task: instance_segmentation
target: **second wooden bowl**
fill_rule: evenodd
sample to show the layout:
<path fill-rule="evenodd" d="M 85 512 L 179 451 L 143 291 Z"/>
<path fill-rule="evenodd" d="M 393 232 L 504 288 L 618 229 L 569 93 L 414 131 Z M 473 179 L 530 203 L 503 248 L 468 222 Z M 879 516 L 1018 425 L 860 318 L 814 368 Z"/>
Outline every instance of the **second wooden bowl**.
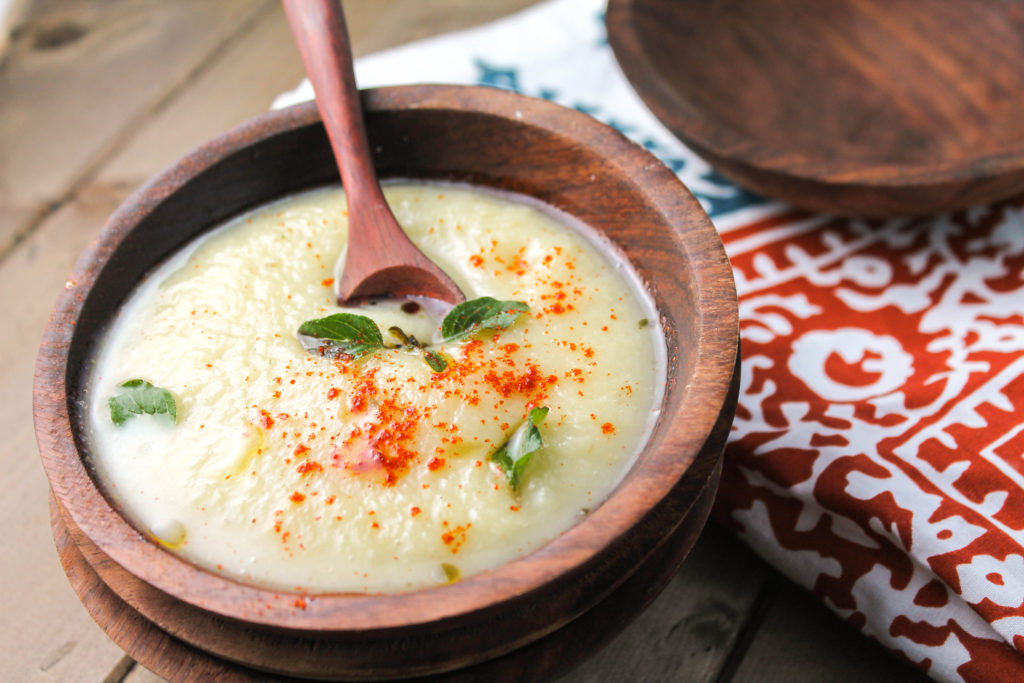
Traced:
<path fill-rule="evenodd" d="M 825 2 L 794 2 L 790 0 L 610 0 L 607 13 L 608 38 L 626 75 L 654 114 L 674 133 L 728 177 L 763 194 L 818 211 L 870 217 L 935 213 L 993 201 L 1024 191 L 1024 12 L 1020 3 L 991 0 L 829 0 Z"/>
<path fill-rule="evenodd" d="M 297 606 L 296 596 L 239 583 L 191 565 L 142 536 L 116 511 L 89 472 L 88 448 L 78 429 L 81 370 L 100 331 L 145 273 L 196 235 L 249 208 L 304 189 L 337 181 L 337 173 L 322 126 L 312 104 L 266 115 L 198 149 L 141 190 L 114 214 L 99 238 L 81 258 L 55 310 L 38 358 L 35 393 L 36 436 L 51 488 L 72 536 L 114 593 L 169 634 L 217 656 L 261 670 L 289 675 L 367 679 L 419 675 L 469 666 L 526 646 L 583 614 L 625 582 L 681 524 L 712 482 L 735 404 L 737 349 L 737 307 L 731 272 L 720 241 L 703 210 L 672 173 L 638 146 L 588 116 L 544 102 L 490 89 L 419 85 L 364 93 L 369 136 L 381 177 L 456 180 L 528 195 L 567 212 L 605 234 L 637 270 L 656 302 L 669 351 L 667 383 L 659 420 L 637 463 L 608 499 L 581 522 L 531 555 L 451 585 L 396 595 L 316 595 Z M 697 505 L 700 524 L 708 510 Z M 286 652 L 273 644 L 290 642 Z"/>

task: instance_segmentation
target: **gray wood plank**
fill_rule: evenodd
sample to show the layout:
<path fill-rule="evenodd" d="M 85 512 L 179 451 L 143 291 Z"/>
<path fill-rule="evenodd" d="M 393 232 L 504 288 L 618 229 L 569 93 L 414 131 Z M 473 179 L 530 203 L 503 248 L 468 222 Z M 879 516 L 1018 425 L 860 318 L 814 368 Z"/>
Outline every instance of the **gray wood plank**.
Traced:
<path fill-rule="evenodd" d="M 537 3 L 539 0 L 489 0 L 485 3 L 478 0 L 397 0 L 385 8 L 372 0 L 358 0 L 344 3 L 354 41 L 356 55 L 379 50 L 442 33 L 464 29 L 489 22 Z M 364 19 L 368 14 L 372 19 Z M 355 23 L 366 21 L 362 25 Z"/>
<path fill-rule="evenodd" d="M 120 137 L 137 127 L 169 94 L 188 81 L 215 52 L 271 6 L 271 0 L 187 0 L 159 3 L 136 0 L 80 0 L 76 2 L 39 0 L 33 4 L 0 69 L 0 217 L 0 256 L 105 157 Z"/>
<path fill-rule="evenodd" d="M 843 621 L 809 593 L 776 573 L 769 585 L 763 611 L 753 631 L 753 636 L 732 675 L 724 677 L 723 683 L 787 683 L 791 681 L 827 681 L 831 683 L 860 683 L 866 681 L 877 683 L 923 683 L 930 679 L 910 664 L 897 658 L 879 644 L 863 636 L 851 625 Z"/>
<path fill-rule="evenodd" d="M 135 188 L 198 145 L 223 133 L 253 116 L 266 112 L 276 95 L 295 86 L 304 74 L 282 7 L 277 3 L 209 69 L 148 120 L 145 126 L 123 144 L 89 183 L 92 187 Z"/>
<path fill-rule="evenodd" d="M 8 259 L 0 269 L 0 316 L 8 333 L 0 337 L 0 355 L 4 360 L 4 372 L 0 374 L 0 394 L 2 398 L 0 460 L 7 492 L 0 500 L 0 545 L 6 549 L 0 568 L 0 585 L 7 587 L 0 651 L 0 680 L 45 682 L 102 681 L 120 664 L 124 654 L 96 627 L 69 585 L 61 569 L 49 531 L 46 482 L 37 456 L 31 420 L 31 395 L 33 363 L 39 339 L 56 292 L 60 290 L 73 261 L 93 236 L 92 226 L 104 218 L 110 205 L 90 205 L 78 202 L 61 209 L 42 228 L 19 246 L 16 256 Z"/>
<path fill-rule="evenodd" d="M 127 675 L 123 679 L 120 683 L 167 683 L 165 679 L 151 672 L 140 665 L 135 665 Z"/>
<path fill-rule="evenodd" d="M 222 133 L 250 117 L 267 110 L 275 96 L 297 85 L 304 73 L 282 10 L 275 5 L 266 17 L 255 25 L 206 77 L 199 78 L 179 97 L 161 111 L 104 166 L 95 182 L 105 186 L 125 187 L 136 186 L 195 146 Z M 404 43 L 413 39 L 485 22 L 534 3 L 537 0 L 493 0 L 485 4 L 471 0 L 434 0 L 427 4 L 419 0 L 349 0 L 344 4 L 356 55 Z"/>
<path fill-rule="evenodd" d="M 563 683 L 636 682 L 703 682 L 716 680 L 748 619 L 770 571 L 748 548 L 715 524 L 710 524 L 704 531 L 684 565 L 665 590 L 639 618 L 608 646 L 563 679 Z"/>
<path fill-rule="evenodd" d="M 110 213 L 143 178 L 157 171 L 165 159 L 155 152 L 147 162 L 136 159 L 142 177 L 122 181 L 84 180 L 70 200 L 59 206 L 0 261 L 0 285 L 7 294 L 0 298 L 0 318 L 6 322 L 0 341 L 0 355 L 6 367 L 0 377 L 0 426 L 6 438 L 0 443 L 0 462 L 11 494 L 0 499 L 0 514 L 6 522 L 0 529 L 0 540 L 6 548 L 16 548 L 18 552 L 6 553 L 0 567 L 0 581 L 10 589 L 6 613 L 18 616 L 17 623 L 6 619 L 0 644 L 0 681 L 91 681 L 120 680 L 131 663 L 92 621 L 75 596 L 61 570 L 49 533 L 46 482 L 37 458 L 31 419 L 31 388 L 36 349 L 53 303 L 78 255 L 93 238 Z M 257 78 L 246 92 L 260 92 L 258 105 L 250 100 L 248 116 L 262 111 L 274 95 L 299 77 L 299 68 L 268 83 Z M 28 117 L 26 140 L 46 133 L 33 126 L 46 124 L 46 115 L 37 122 Z M 199 17 L 190 21 L 224 20 L 193 2 Z M 204 39 L 201 46 L 207 59 L 215 57 L 219 43 Z M 222 92 L 236 83 L 235 74 L 220 72 Z M 260 46 L 251 41 L 242 46 L 252 63 Z M 162 17 L 170 4 L 154 3 L 151 10 Z M 45 179 L 53 189 L 69 179 Z M 83 70 L 88 73 L 93 67 L 83 54 Z M 230 50 L 215 61 L 220 63 L 235 53 Z M 71 79 L 78 64 L 66 64 Z M 193 112 L 200 120 L 210 107 Z M 198 141 L 189 139 L 177 155 Z M 124 138 L 110 141 L 114 146 L 125 143 Z M 216 106 L 231 98 L 212 99 Z M 221 7 L 230 11 L 233 2 L 225 2 Z M 237 13 L 246 16 L 254 4 Z M 110 136 L 124 135 L 124 127 Z"/>

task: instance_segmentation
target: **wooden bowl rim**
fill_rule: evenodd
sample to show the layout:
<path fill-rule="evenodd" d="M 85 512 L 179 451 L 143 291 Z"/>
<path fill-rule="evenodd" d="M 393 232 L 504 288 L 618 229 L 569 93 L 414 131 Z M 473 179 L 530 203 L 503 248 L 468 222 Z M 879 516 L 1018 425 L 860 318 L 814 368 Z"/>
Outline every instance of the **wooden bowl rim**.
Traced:
<path fill-rule="evenodd" d="M 585 132 L 591 148 L 639 188 L 658 190 L 644 195 L 661 216 L 672 220 L 674 242 L 692 265 L 699 319 L 692 374 L 680 388 L 680 413 L 686 412 L 688 436 L 668 433 L 658 449 L 644 458 L 662 467 L 667 476 L 641 487 L 630 474 L 593 513 L 532 554 L 450 585 L 396 594 L 319 594 L 307 597 L 302 610 L 293 605 L 298 594 L 243 584 L 197 567 L 148 540 L 111 507 L 92 478 L 76 446 L 67 397 L 68 351 L 87 291 L 95 282 L 101 267 L 136 224 L 197 174 L 247 147 L 284 132 L 320 122 L 313 102 L 264 114 L 195 149 L 133 194 L 111 217 L 96 240 L 82 253 L 55 307 L 37 359 L 34 392 L 34 413 L 40 454 L 53 491 L 72 519 L 108 556 L 143 581 L 194 606 L 249 623 L 308 632 L 380 632 L 493 611 L 496 605 L 518 599 L 568 572 L 585 570 L 599 552 L 621 538 L 677 485 L 710 433 L 726 400 L 738 350 L 738 314 L 732 273 L 717 233 L 697 201 L 668 168 L 613 129 L 584 114 L 545 101 L 487 87 L 427 85 L 388 87 L 363 92 L 367 111 L 445 111 L 486 114 L 514 126 L 533 127 L 575 142 Z M 519 570 L 541 559 L 563 555 L 559 570 L 535 581 Z M 598 538 L 597 552 L 577 539 Z M 261 606 L 258 615 L 237 605 Z M 685 234 L 678 230 L 689 222 L 694 225 Z M 112 530 L 118 542 L 106 542 Z M 674 349 L 668 349 L 670 368 Z"/>
<path fill-rule="evenodd" d="M 649 59 L 641 34 L 634 20 L 634 11 L 641 0 L 608 0 L 606 15 L 607 36 L 616 58 L 628 80 L 645 104 L 670 131 L 700 154 L 719 158 L 734 164 L 789 179 L 818 183 L 839 188 L 908 189 L 924 189 L 972 183 L 1024 171 L 1024 139 L 998 153 L 971 155 L 924 164 L 849 160 L 830 160 L 826 162 L 809 158 L 795 158 L 785 150 L 739 132 L 714 118 L 664 81 Z"/>

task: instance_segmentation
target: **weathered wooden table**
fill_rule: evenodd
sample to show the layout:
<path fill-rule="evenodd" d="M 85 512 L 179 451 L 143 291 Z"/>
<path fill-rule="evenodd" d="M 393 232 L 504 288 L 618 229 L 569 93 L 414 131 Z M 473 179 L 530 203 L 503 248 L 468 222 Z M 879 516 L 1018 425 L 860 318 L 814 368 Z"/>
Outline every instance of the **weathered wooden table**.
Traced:
<path fill-rule="evenodd" d="M 57 560 L 48 523 L 47 486 L 36 452 L 31 420 L 31 386 L 36 349 L 51 308 L 77 255 L 94 237 L 110 212 L 143 181 L 196 145 L 267 109 L 275 95 L 297 84 L 303 72 L 282 12 L 276 0 L 37 0 L 30 7 L 0 64 L 0 352 L 4 364 L 0 380 L 0 453 L 7 493 L 0 501 L 3 556 L 0 579 L 6 595 L 0 642 L 0 681 L 124 681 L 132 683 L 160 680 L 124 655 L 92 621 L 69 586 Z M 683 569 L 647 612 L 606 649 L 564 679 L 570 681 L 906 681 L 924 677 L 836 618 L 804 591 L 785 580 L 730 535 L 713 524 L 707 528 Z M 530 0 L 350 0 L 345 3 L 357 55 L 438 33 L 483 23 L 530 4 Z"/>

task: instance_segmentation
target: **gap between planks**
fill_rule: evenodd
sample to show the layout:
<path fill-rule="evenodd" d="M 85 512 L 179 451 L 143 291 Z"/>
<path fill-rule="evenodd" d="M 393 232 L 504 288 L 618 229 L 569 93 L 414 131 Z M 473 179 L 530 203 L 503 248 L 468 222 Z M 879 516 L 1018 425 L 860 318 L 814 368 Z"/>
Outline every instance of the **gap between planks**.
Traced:
<path fill-rule="evenodd" d="M 64 205 L 73 199 L 75 195 L 104 164 L 116 155 L 123 143 L 145 127 L 155 114 L 163 109 L 202 75 L 235 43 L 245 35 L 264 17 L 276 7 L 274 0 L 263 0 L 258 9 L 248 14 L 233 30 L 228 33 L 190 69 L 168 83 L 163 91 L 150 102 L 125 118 L 124 123 L 108 139 L 86 154 L 81 166 L 74 171 L 65 186 L 57 189 L 53 197 L 42 197 L 40 203 L 33 207 L 25 207 L 24 211 L 27 217 L 6 236 L 0 234 L 0 267 L 22 242 L 48 218 Z M 19 33 L 30 34 L 32 18 Z M 13 220 L 19 220 L 15 207 Z"/>

